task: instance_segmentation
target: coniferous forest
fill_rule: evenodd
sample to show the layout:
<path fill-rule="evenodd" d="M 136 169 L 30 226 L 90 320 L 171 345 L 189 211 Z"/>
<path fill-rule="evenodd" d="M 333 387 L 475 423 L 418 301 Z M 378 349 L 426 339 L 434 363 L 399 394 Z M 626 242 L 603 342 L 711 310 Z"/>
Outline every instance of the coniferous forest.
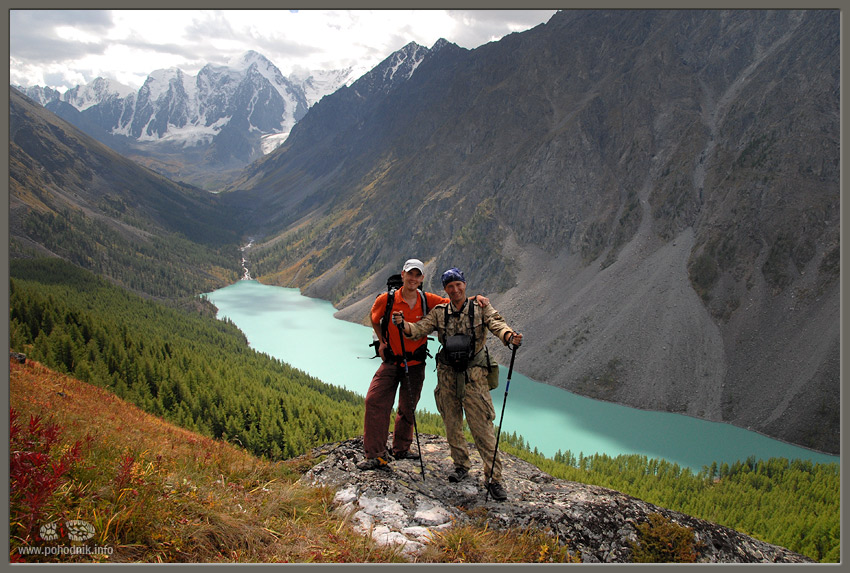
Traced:
<path fill-rule="evenodd" d="M 675 463 L 639 455 L 622 455 L 614 457 L 603 454 L 586 455 L 559 451 L 550 460 L 531 449 L 521 436 L 509 435 L 505 449 L 558 478 L 601 486 L 623 492 L 643 500 L 727 526 L 762 540 L 788 548 L 822 562 L 840 562 L 840 469 L 838 463 L 816 464 L 807 460 L 776 458 L 757 460 L 753 457 L 731 463 L 713 464 L 696 473 Z"/>
<path fill-rule="evenodd" d="M 211 309 L 191 310 L 174 308 L 143 298 L 60 259 L 16 259 L 10 263 L 10 348 L 61 372 L 102 387 L 156 415 L 193 431 L 240 446 L 250 453 L 272 460 L 293 458 L 316 446 L 362 434 L 363 397 L 324 383 L 265 354 L 252 350 L 241 332 L 231 322 L 214 319 Z M 553 476 L 615 489 L 642 499 L 715 522 L 825 562 L 840 561 L 840 474 L 838 465 L 779 459 L 764 461 L 749 460 L 703 468 L 698 474 L 669 462 L 638 456 L 577 455 L 568 451 L 547 459 L 529 446 L 520 435 L 504 435 L 503 449 L 532 463 Z M 435 414 L 417 415 L 420 431 L 443 434 L 441 422 Z M 198 305 L 209 305 L 199 298 Z"/>
<path fill-rule="evenodd" d="M 60 259 L 12 260 L 10 292 L 10 346 L 61 372 L 106 388 L 149 412 L 200 433 L 239 444 L 252 453 L 275 459 L 294 457 L 312 446 L 356 435 L 362 425 L 363 411 L 362 398 L 348 391 L 328 385 L 248 347 L 243 334 L 231 323 L 179 310 L 138 297 Z"/>

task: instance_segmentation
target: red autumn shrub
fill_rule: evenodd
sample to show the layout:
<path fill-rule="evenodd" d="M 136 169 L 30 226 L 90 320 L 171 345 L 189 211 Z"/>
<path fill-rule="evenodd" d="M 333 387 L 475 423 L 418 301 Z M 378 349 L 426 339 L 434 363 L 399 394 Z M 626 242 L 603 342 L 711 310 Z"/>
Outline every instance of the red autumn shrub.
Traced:
<path fill-rule="evenodd" d="M 62 431 L 57 424 L 50 422 L 45 423 L 39 416 L 31 416 L 28 424 L 24 428 L 18 420 L 18 413 L 10 407 L 10 524 L 16 523 L 23 527 L 26 539 L 34 539 L 37 529 L 49 510 L 50 503 L 56 490 L 67 481 L 66 475 L 82 457 L 80 440 L 59 452 L 55 452 Z"/>

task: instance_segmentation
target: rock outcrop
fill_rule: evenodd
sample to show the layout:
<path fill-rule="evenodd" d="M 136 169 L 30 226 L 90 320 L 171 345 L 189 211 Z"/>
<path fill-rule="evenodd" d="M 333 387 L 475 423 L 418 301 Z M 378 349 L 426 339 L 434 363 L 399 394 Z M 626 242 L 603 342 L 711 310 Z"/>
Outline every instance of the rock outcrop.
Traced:
<path fill-rule="evenodd" d="M 470 513 L 485 513 L 490 528 L 531 527 L 551 530 L 584 563 L 626 563 L 631 561 L 631 542 L 637 540 L 637 526 L 648 521 L 648 516 L 657 513 L 677 524 L 692 529 L 699 545 L 698 562 L 743 563 L 812 562 L 809 558 L 786 549 L 757 540 L 726 527 L 657 506 L 613 490 L 554 478 L 529 463 L 504 452 L 499 454 L 503 464 L 503 484 L 509 496 L 507 501 L 498 502 L 490 498 L 485 502 L 484 477 L 480 458 L 470 443 L 473 466 L 468 477 L 460 483 L 449 483 L 447 476 L 453 467 L 446 438 L 423 433 L 419 438 L 424 457 L 425 480 L 418 460 L 392 461 L 392 471 L 360 471 L 355 466 L 363 457 L 362 438 L 356 438 L 314 449 L 311 456 L 324 458 L 300 479 L 307 485 L 334 487 L 337 511 L 347 515 L 356 528 L 383 544 L 401 544 L 406 555 L 413 561 L 434 533 L 471 520 Z"/>

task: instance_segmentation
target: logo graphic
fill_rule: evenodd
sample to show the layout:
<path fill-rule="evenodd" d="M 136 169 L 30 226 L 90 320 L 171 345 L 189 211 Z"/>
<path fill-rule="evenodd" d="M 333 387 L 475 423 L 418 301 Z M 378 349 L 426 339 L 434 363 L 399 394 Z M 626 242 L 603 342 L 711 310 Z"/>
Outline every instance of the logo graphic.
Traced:
<path fill-rule="evenodd" d="M 53 522 L 42 525 L 39 531 L 41 538 L 45 541 L 57 541 L 65 531 L 68 537 L 72 541 L 82 542 L 92 538 L 95 534 L 95 529 L 89 522 L 81 520 L 69 520 L 64 523 L 64 530 L 60 528 L 58 522 Z"/>
<path fill-rule="evenodd" d="M 80 520 L 70 520 L 65 523 L 69 539 L 73 541 L 79 541 L 77 542 L 85 541 L 91 538 L 95 535 L 95 529 L 90 523 Z"/>
<path fill-rule="evenodd" d="M 59 539 L 58 525 L 55 521 L 41 526 L 39 532 L 42 539 L 46 541 L 55 541 Z"/>

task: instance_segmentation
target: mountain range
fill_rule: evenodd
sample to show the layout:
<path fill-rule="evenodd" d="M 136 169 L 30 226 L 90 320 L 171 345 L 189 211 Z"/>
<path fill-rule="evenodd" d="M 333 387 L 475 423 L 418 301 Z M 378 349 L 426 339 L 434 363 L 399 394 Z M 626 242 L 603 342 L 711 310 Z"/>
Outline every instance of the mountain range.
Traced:
<path fill-rule="evenodd" d="M 62 93 L 42 86 L 16 87 L 32 99 L 114 149 L 173 179 L 209 188 L 228 174 L 240 170 L 252 161 L 275 148 L 316 101 L 354 79 L 364 71 L 353 68 L 328 71 L 296 70 L 287 77 L 270 61 L 258 52 L 248 51 L 225 65 L 206 64 L 194 77 L 177 68 L 163 69 L 152 71 L 138 90 L 109 79 L 98 78 L 86 85 L 77 86 Z"/>
<path fill-rule="evenodd" d="M 545 24 L 469 51 L 442 40 L 429 49 L 411 43 L 353 82 L 326 95 L 298 117 L 284 143 L 264 155 L 239 126 L 274 124 L 259 110 L 235 112 L 202 154 L 219 171 L 214 205 L 188 217 L 207 226 L 214 219 L 229 236 L 241 236 L 252 277 L 334 301 L 340 318 L 362 323 L 376 294 L 407 257 L 425 260 L 427 290 L 440 293 L 439 274 L 453 265 L 466 271 L 469 291 L 485 293 L 512 326 L 526 334 L 516 367 L 530 377 L 584 395 L 641 408 L 668 411 L 745 427 L 806 447 L 837 454 L 840 440 L 839 12 L 775 10 L 586 10 L 558 12 Z M 130 140 L 137 124 L 140 139 L 218 116 L 209 102 L 207 116 L 172 107 L 169 116 L 145 115 L 121 125 Z M 52 155 L 31 146 L 26 160 L 13 165 L 13 175 L 51 170 Z M 146 101 L 166 101 L 186 83 L 151 79 Z M 180 170 L 194 161 L 196 150 L 177 145 L 163 138 Z M 70 132 L 54 123 L 37 135 L 50 143 Z M 26 226 L 12 225 L 12 236 L 38 243 Z M 492 351 L 505 363 L 508 350 L 491 343 Z M 265 100 L 272 110 L 280 92 L 268 90 Z M 173 192 L 195 196 L 198 190 L 184 184 Z M 253 161 L 237 176 L 230 176 L 238 162 Z M 37 203 L 22 200 L 22 212 L 37 211 Z M 32 143 L 20 129 L 12 144 Z M 267 79 L 256 65 L 248 76 Z M 27 184 L 12 194 L 34 193 Z M 144 87 L 134 96 L 138 110 Z"/>

